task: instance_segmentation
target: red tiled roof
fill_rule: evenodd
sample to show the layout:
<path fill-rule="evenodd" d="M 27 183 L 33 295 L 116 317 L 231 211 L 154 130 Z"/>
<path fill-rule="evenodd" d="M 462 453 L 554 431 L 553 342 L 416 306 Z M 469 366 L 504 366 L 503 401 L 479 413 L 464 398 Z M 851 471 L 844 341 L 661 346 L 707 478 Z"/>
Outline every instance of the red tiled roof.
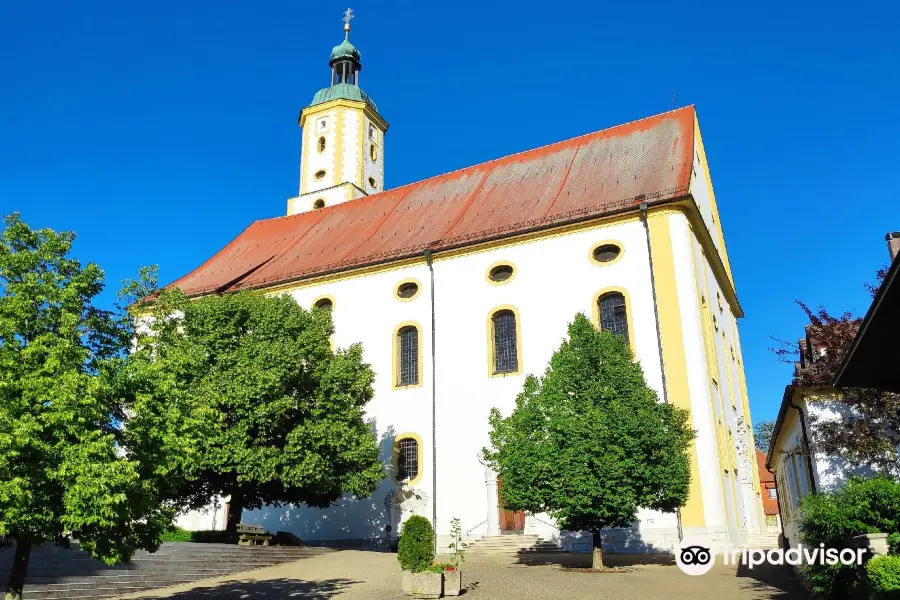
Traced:
<path fill-rule="evenodd" d="M 282 282 L 420 255 L 428 248 L 434 252 L 631 209 L 643 202 L 652 204 L 687 195 L 694 149 L 694 107 L 687 107 L 532 150 L 523 152 L 319 210 L 255 222 L 200 267 L 173 283 L 189 295 L 272 286 Z"/>

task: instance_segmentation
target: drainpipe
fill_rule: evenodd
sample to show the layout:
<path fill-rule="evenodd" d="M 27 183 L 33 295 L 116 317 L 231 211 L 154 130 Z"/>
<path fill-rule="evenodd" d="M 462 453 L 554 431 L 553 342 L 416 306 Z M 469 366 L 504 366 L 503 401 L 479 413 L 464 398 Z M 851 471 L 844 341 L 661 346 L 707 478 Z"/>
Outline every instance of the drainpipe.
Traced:
<path fill-rule="evenodd" d="M 644 225 L 648 257 L 649 270 L 655 320 L 660 367 L 663 398 L 664 403 L 668 404 L 667 383 L 663 350 L 657 295 L 653 262 L 652 248 L 647 213 L 648 205 L 642 202 L 639 206 L 641 213 L 641 219 Z M 676 515 L 678 536 L 680 542 L 684 540 L 681 511 L 680 508 L 676 508 Z"/>
<path fill-rule="evenodd" d="M 438 554 L 437 517 L 437 508 L 436 504 L 437 494 L 436 423 L 436 355 L 435 332 L 436 328 L 435 321 L 435 292 L 434 274 L 431 249 L 425 249 L 424 254 L 430 274 L 431 332 L 431 362 L 432 380 L 431 384 L 432 392 L 432 456 L 433 460 L 432 469 L 433 490 L 432 495 L 432 502 L 433 512 L 432 521 L 435 534 L 435 554 Z"/>
<path fill-rule="evenodd" d="M 811 493 L 817 493 L 812 460 L 810 449 L 805 415 L 801 407 L 793 403 L 791 403 L 788 407 L 798 411 L 800 421 L 803 440 L 804 453 L 806 458 Z"/>

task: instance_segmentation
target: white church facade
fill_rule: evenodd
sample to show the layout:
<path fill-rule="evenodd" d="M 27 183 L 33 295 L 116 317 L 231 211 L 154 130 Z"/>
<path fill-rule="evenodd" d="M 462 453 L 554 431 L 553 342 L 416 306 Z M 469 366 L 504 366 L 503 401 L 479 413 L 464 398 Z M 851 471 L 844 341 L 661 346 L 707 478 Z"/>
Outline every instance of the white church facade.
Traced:
<path fill-rule="evenodd" d="M 257 221 L 204 264 L 174 283 L 190 296 L 248 289 L 293 296 L 301 306 L 332 309 L 335 348 L 360 342 L 377 378 L 368 414 L 377 430 L 388 475 L 370 498 L 347 498 L 325 510 L 297 506 L 245 511 L 243 521 L 294 533 L 303 540 L 350 544 L 395 536 L 403 520 L 415 512 L 433 520 L 442 546 L 455 517 L 468 540 L 520 531 L 559 541 L 573 549 L 579 538 L 559 531 L 547 515 L 510 514 L 499 507 L 497 475 L 484 465 L 479 452 L 488 444 L 488 413 L 495 406 L 508 415 L 528 373 L 541 374 L 577 311 L 590 315 L 596 326 L 626 335 L 649 383 L 663 400 L 688 410 L 697 436 L 692 445 L 690 499 L 677 515 L 642 510 L 633 528 L 609 531 L 604 546 L 613 551 L 670 551 L 682 535 L 735 545 L 764 525 L 737 319 L 743 315 L 734 286 L 695 109 L 687 107 L 396 188 L 383 191 L 387 123 L 359 86 L 360 54 L 347 39 L 331 52 L 331 81 L 301 113 L 302 143 L 299 194 L 288 201 L 287 216 Z"/>

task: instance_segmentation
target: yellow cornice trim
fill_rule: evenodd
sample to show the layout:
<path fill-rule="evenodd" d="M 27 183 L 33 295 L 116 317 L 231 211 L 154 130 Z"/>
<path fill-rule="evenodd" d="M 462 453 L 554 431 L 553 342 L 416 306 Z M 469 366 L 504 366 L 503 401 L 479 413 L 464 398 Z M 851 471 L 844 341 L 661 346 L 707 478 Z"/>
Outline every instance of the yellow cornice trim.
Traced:
<path fill-rule="evenodd" d="M 628 339 L 632 354 L 632 359 L 637 361 L 637 354 L 635 345 L 636 340 L 633 328 L 632 306 L 630 296 L 628 292 L 624 287 L 616 286 L 608 286 L 597 291 L 593 296 L 592 309 L 594 327 L 598 330 L 602 330 L 600 319 L 600 310 L 599 303 L 602 297 L 612 294 L 617 293 L 621 294 L 624 298 L 626 306 L 626 321 L 628 332 Z"/>
<path fill-rule="evenodd" d="M 493 263 L 485 270 L 485 279 L 490 285 L 497 286 L 502 286 L 511 282 L 516 276 L 518 272 L 517 266 L 511 260 L 501 260 Z M 491 279 L 490 275 L 493 270 L 501 266 L 510 266 L 512 269 L 512 274 L 506 280 L 498 281 Z"/>
<path fill-rule="evenodd" d="M 392 367 L 393 378 L 392 385 L 393 389 L 398 390 L 402 390 L 419 387 L 423 386 L 423 368 L 422 349 L 423 345 L 421 325 L 415 321 L 406 321 L 397 325 L 394 330 L 393 336 Z M 400 365 L 399 361 L 400 347 L 400 331 L 408 327 L 416 328 L 417 334 L 417 383 L 400 385 Z"/>
<path fill-rule="evenodd" d="M 305 108 L 301 112 L 298 122 L 302 128 L 307 118 L 318 113 L 337 107 L 348 108 L 361 111 L 368 117 L 382 127 L 383 132 L 387 130 L 390 125 L 384 119 L 365 102 L 345 99 L 337 99 Z"/>
<path fill-rule="evenodd" d="M 409 302 L 418 298 L 422 290 L 422 284 L 417 278 L 405 278 L 397 283 L 394 288 L 394 296 L 397 301 L 402 302 Z M 400 287 L 408 283 L 414 283 L 417 287 L 415 294 L 408 298 L 403 298 L 399 296 Z"/>
<path fill-rule="evenodd" d="M 413 432 L 403 432 L 394 436 L 391 459 L 392 471 L 391 478 L 395 481 L 397 481 L 396 477 L 399 466 L 399 442 L 404 439 L 414 439 L 417 443 L 417 467 L 418 471 L 416 477 L 407 482 L 407 485 L 415 485 L 422 479 L 424 463 L 423 458 L 423 444 L 421 436 Z"/>
<path fill-rule="evenodd" d="M 488 374 L 490 378 L 498 378 L 521 375 L 523 371 L 522 347 L 523 343 L 521 332 L 521 317 L 517 308 L 509 303 L 493 307 L 488 313 L 486 324 L 488 342 L 487 346 L 488 352 L 487 360 L 488 368 Z M 517 367 L 516 371 L 506 372 L 500 373 L 496 372 L 495 355 L 495 344 L 494 317 L 497 313 L 508 310 L 513 313 L 515 318 L 516 334 L 516 349 Z"/>

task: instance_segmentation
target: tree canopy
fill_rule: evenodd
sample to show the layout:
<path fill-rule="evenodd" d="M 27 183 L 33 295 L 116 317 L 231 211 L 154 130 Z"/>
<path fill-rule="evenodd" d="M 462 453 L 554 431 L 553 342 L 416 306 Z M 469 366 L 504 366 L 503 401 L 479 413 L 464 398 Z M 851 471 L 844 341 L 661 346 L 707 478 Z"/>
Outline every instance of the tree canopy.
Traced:
<path fill-rule="evenodd" d="M 594 536 L 596 566 L 602 566 L 600 530 L 605 527 L 623 527 L 634 522 L 639 507 L 671 512 L 686 503 L 690 478 L 688 448 L 694 434 L 688 425 L 688 412 L 660 402 L 655 391 L 649 388 L 625 338 L 606 331 L 597 331 L 584 314 L 578 314 L 568 328 L 568 336 L 552 357 L 543 377 L 528 376 L 511 415 L 504 418 L 496 408 L 490 412 L 491 444 L 483 453 L 501 477 L 505 509 L 550 514 L 562 529 L 591 531 Z"/>
<path fill-rule="evenodd" d="M 136 408 L 125 429 L 144 454 L 154 455 L 186 487 L 174 490 L 194 506 L 207 502 L 213 493 L 230 496 L 228 529 L 233 533 L 244 508 L 258 508 L 266 504 L 300 503 L 325 508 L 345 494 L 368 496 L 384 476 L 376 435 L 364 418 L 365 404 L 372 398 L 373 371 L 362 359 L 361 345 L 332 351 L 330 340 L 333 328 L 329 309 L 304 310 L 290 295 L 268 296 L 252 291 L 189 300 L 176 290 L 164 290 L 147 305 L 142 332 L 127 366 Z"/>
<path fill-rule="evenodd" d="M 757 422 L 754 426 L 754 436 L 756 447 L 763 452 L 768 452 L 774 430 L 775 422 L 774 420 L 763 420 Z"/>
<path fill-rule="evenodd" d="M 32 545 L 50 541 L 65 545 L 69 536 L 78 538 L 82 548 L 109 563 L 129 559 L 136 548 L 157 549 L 162 531 L 170 524 L 174 512 L 161 498 L 154 479 L 143 479 L 141 462 L 126 452 L 118 423 L 126 414 L 114 391 L 130 336 L 127 314 L 95 307 L 94 300 L 104 287 L 102 270 L 94 263 L 84 265 L 70 256 L 74 233 L 32 229 L 14 213 L 4 219 L 5 227 L 0 235 L 0 536 L 16 541 L 16 554 L 7 589 L 7 598 L 20 598 Z"/>

